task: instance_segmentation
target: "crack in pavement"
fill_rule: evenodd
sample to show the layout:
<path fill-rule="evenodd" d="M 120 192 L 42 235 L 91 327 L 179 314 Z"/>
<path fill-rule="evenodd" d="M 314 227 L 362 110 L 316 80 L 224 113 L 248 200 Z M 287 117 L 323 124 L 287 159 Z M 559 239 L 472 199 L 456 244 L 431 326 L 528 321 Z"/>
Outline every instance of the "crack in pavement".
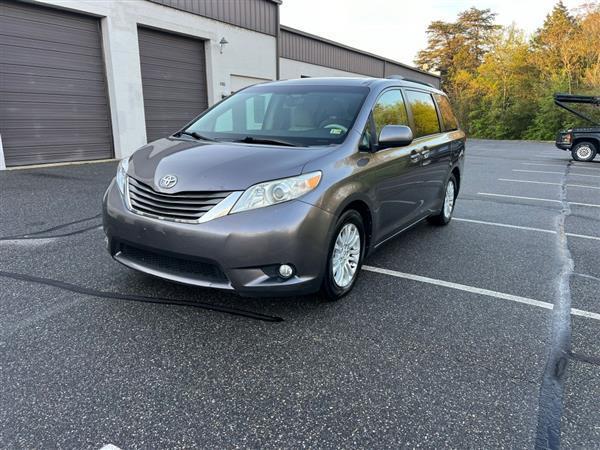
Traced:
<path fill-rule="evenodd" d="M 95 225 L 81 229 L 70 232 L 55 235 L 45 236 L 35 236 L 27 235 L 11 237 L 0 238 L 0 242 L 22 241 L 37 240 L 49 240 L 77 235 L 93 230 L 101 228 L 103 226 L 100 224 L 95 224 Z"/>
<path fill-rule="evenodd" d="M 127 300 L 137 302 L 194 307 L 196 308 L 233 315 L 260 321 L 273 322 L 281 322 L 285 320 L 280 317 L 267 315 L 251 311 L 219 305 L 215 305 L 201 302 L 145 296 L 134 294 L 123 294 L 99 290 L 85 287 L 62 281 L 19 273 L 0 271 L 0 277 L 40 284 L 57 288 L 76 293 L 94 297 L 122 300 Z"/>
<path fill-rule="evenodd" d="M 569 355 L 571 359 L 582 362 L 594 365 L 596 365 L 600 366 L 600 357 L 598 357 L 587 355 L 577 353 L 573 352 L 569 352 Z"/>
<path fill-rule="evenodd" d="M 573 162 L 569 161 L 561 178 L 560 197 L 562 208 L 556 219 L 556 232 L 559 257 L 562 263 L 562 268 L 557 280 L 557 295 L 552 314 L 552 334 L 549 346 L 548 356 L 540 388 L 539 401 L 538 420 L 535 443 L 536 450 L 560 448 L 560 427 L 563 409 L 564 379 L 570 355 L 571 341 L 571 303 L 570 280 L 574 270 L 574 264 L 568 246 L 566 230 L 566 220 L 571 212 L 567 197 L 567 178 Z"/>
<path fill-rule="evenodd" d="M 65 223 L 42 230 L 34 232 L 17 235 L 8 236 L 0 237 L 0 241 L 14 240 L 31 239 L 36 239 L 32 237 L 47 233 L 68 227 L 74 225 L 99 218 L 101 217 L 101 213 L 93 216 Z M 99 224 L 92 227 L 89 227 L 83 230 L 79 230 L 75 232 L 67 233 L 59 235 L 51 236 L 39 237 L 38 239 L 43 239 L 57 237 L 63 237 L 68 236 L 73 234 L 77 234 L 100 226 Z"/>

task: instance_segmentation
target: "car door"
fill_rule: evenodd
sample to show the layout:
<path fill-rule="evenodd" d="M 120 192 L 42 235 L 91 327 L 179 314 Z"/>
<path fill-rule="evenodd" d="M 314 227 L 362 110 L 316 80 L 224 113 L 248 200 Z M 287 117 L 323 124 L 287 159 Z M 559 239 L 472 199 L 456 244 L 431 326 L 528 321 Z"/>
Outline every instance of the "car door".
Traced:
<path fill-rule="evenodd" d="M 433 96 L 437 104 L 443 132 L 445 134 L 445 138 L 450 142 L 450 149 L 449 164 L 452 165 L 464 150 L 465 146 L 464 139 L 464 134 L 460 130 L 458 122 L 454 114 L 449 100 L 445 95 L 436 93 Z"/>
<path fill-rule="evenodd" d="M 420 160 L 417 156 L 416 147 L 412 144 L 405 147 L 389 148 L 377 150 L 377 137 L 385 125 L 410 125 L 403 95 L 400 88 L 385 90 L 379 97 L 372 110 L 370 128 L 376 150 L 369 163 L 369 168 L 367 176 L 372 177 L 373 194 L 375 198 L 377 207 L 376 216 L 378 232 L 375 241 L 382 241 L 413 222 L 421 209 L 424 200 L 417 186 L 420 182 L 417 169 Z"/>
<path fill-rule="evenodd" d="M 413 142 L 416 152 L 420 157 L 418 172 L 421 183 L 420 188 L 423 201 L 421 213 L 425 215 L 439 209 L 440 201 L 444 193 L 445 183 L 450 167 L 452 147 L 450 141 L 442 130 L 437 108 L 430 92 L 413 89 L 406 89 L 405 92 L 412 121 L 412 126 L 415 139 Z"/>

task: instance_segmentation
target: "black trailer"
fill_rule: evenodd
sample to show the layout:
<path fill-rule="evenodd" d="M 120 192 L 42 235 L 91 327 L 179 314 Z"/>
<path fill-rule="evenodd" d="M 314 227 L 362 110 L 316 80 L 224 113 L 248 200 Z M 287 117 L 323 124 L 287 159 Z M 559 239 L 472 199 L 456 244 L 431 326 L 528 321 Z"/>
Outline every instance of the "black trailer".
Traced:
<path fill-rule="evenodd" d="M 570 151 L 574 160 L 579 161 L 592 161 L 600 150 L 600 124 L 589 116 L 568 106 L 568 104 L 588 104 L 596 107 L 600 107 L 600 96 L 588 96 L 565 94 L 554 94 L 554 100 L 555 104 L 582 119 L 591 123 L 591 127 L 580 127 L 558 132 L 556 140 L 556 146 L 560 149 Z"/>

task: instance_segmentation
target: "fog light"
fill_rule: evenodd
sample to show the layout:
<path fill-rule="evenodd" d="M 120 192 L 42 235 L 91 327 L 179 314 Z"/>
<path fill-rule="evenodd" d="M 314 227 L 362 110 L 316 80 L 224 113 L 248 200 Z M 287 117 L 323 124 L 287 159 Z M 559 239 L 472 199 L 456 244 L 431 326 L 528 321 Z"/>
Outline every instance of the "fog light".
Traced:
<path fill-rule="evenodd" d="M 291 277 L 292 276 L 294 272 L 293 267 L 290 267 L 292 266 L 285 264 L 283 264 L 279 266 L 279 275 L 283 278 L 287 279 Z"/>

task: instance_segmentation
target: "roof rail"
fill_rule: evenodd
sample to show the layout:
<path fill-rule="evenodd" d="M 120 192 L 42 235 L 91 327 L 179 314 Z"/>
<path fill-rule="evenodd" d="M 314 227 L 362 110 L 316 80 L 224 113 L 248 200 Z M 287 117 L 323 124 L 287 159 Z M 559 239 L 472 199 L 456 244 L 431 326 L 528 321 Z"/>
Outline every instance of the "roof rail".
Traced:
<path fill-rule="evenodd" d="M 435 89 L 435 88 L 436 87 L 429 83 L 419 80 L 408 78 L 401 75 L 399 75 L 393 74 L 395 75 L 390 75 L 385 78 L 388 79 L 393 79 L 406 81 L 420 84 L 428 86 Z"/>

